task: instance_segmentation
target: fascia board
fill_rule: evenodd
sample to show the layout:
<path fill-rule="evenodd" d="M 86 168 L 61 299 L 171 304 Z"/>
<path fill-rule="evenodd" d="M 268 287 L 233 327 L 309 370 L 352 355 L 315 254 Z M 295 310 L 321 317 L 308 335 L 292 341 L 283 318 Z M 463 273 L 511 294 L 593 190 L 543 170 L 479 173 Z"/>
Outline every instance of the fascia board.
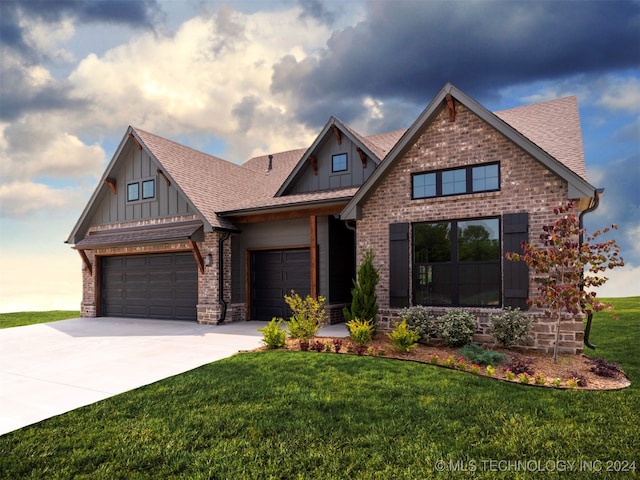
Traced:
<path fill-rule="evenodd" d="M 100 179 L 98 184 L 78 220 L 65 243 L 74 244 L 79 240 L 78 236 L 82 230 L 84 230 L 85 224 L 91 214 L 96 207 L 97 200 L 105 189 L 109 188 L 104 181 L 110 176 L 116 165 L 129 139 L 129 134 L 131 134 L 133 130 L 131 126 L 129 126 L 118 147 L 114 153 L 101 178 Z"/>

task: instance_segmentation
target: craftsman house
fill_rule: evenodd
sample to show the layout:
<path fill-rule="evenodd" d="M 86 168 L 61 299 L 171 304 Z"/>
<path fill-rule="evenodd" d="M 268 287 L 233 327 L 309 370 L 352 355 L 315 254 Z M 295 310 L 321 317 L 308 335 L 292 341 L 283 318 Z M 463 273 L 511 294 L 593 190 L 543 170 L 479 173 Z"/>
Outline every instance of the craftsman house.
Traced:
<path fill-rule="evenodd" d="M 518 249 L 522 240 L 531 240 L 550 219 L 552 208 L 573 199 L 582 213 L 597 207 L 597 190 L 587 182 L 576 98 L 572 97 L 492 113 L 448 83 L 408 129 L 365 137 L 332 116 L 309 148 L 251 158 L 239 166 L 130 126 L 67 241 L 79 252 L 83 262 L 82 316 L 117 316 L 191 320 L 208 323 L 287 316 L 283 295 L 293 290 L 301 294 L 324 295 L 332 322 L 342 321 L 341 308 L 350 301 L 350 290 L 358 259 L 372 247 L 381 278 L 378 289 L 381 322 L 391 322 L 402 307 L 419 304 L 442 310 L 455 305 L 470 309 L 479 317 L 478 338 L 486 334 L 488 316 L 504 306 L 524 307 L 534 284 L 524 264 L 504 261 L 504 253 Z M 582 318 L 568 318 L 563 326 L 562 349 L 575 352 L 582 350 Z M 545 349 L 553 345 L 553 325 L 538 317 L 531 347 Z"/>

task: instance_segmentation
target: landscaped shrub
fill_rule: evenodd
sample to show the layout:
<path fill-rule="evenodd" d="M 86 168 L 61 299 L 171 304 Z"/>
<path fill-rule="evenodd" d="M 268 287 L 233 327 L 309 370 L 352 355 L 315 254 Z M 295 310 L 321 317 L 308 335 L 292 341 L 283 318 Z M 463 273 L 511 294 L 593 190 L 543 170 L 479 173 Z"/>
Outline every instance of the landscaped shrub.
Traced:
<path fill-rule="evenodd" d="M 319 328 L 326 323 L 328 317 L 324 307 L 325 297 L 319 296 L 316 300 L 308 294 L 304 300 L 296 293 L 292 291 L 291 294 L 284 297 L 286 302 L 292 310 L 292 315 L 286 324 L 289 337 L 303 340 L 307 340 L 316 334 Z"/>
<path fill-rule="evenodd" d="M 459 354 L 472 363 L 485 366 L 490 365 L 494 366 L 500 364 L 506 360 L 507 356 L 501 353 L 488 349 L 484 349 L 480 346 L 476 344 L 468 344 L 461 348 Z"/>
<path fill-rule="evenodd" d="M 518 344 L 526 339 L 531 329 L 532 323 L 531 318 L 517 308 L 505 307 L 500 314 L 491 316 L 491 326 L 489 331 L 494 337 L 499 345 L 505 348 L 509 348 Z"/>
<path fill-rule="evenodd" d="M 363 319 L 371 322 L 375 331 L 378 310 L 376 289 L 379 279 L 379 274 L 373 263 L 374 255 L 372 250 L 368 250 L 365 254 L 357 274 L 357 280 L 353 281 L 354 287 L 351 291 L 352 297 L 351 309 L 344 307 L 343 314 L 347 322 L 356 319 Z"/>
<path fill-rule="evenodd" d="M 453 347 L 460 347 L 470 342 L 475 331 L 476 323 L 475 317 L 470 313 L 466 311 L 458 309 L 452 309 L 440 317 L 441 322 L 439 328 L 440 335 L 447 345 Z"/>
<path fill-rule="evenodd" d="M 374 328 L 372 322 L 365 320 L 355 318 L 346 323 L 346 327 L 348 328 L 352 342 L 357 345 L 361 346 L 365 345 L 372 340 L 373 336 Z"/>
<path fill-rule="evenodd" d="M 408 327 L 406 319 L 403 319 L 395 328 L 392 332 L 387 335 L 394 349 L 401 353 L 406 353 L 417 346 L 420 335 L 415 331 Z"/>
<path fill-rule="evenodd" d="M 513 358 L 509 364 L 506 369 L 510 371 L 516 375 L 518 375 L 522 373 L 526 373 L 532 376 L 535 374 L 531 366 L 531 361 L 526 359 L 520 358 Z"/>
<path fill-rule="evenodd" d="M 605 377 L 616 378 L 622 371 L 619 365 L 614 363 L 608 363 L 603 357 L 599 357 L 596 359 L 590 361 L 593 365 L 589 370 L 599 376 Z"/>
<path fill-rule="evenodd" d="M 269 349 L 275 349 L 283 347 L 286 341 L 286 335 L 281 326 L 283 319 L 277 319 L 274 317 L 265 327 L 256 329 L 263 334 L 262 343 Z"/>
<path fill-rule="evenodd" d="M 400 311 L 400 317 L 406 320 L 408 327 L 419 334 L 419 342 L 426 343 L 429 338 L 434 338 L 437 334 L 437 329 L 434 316 L 428 313 L 428 309 L 423 306 L 419 305 L 414 307 L 405 308 Z"/>

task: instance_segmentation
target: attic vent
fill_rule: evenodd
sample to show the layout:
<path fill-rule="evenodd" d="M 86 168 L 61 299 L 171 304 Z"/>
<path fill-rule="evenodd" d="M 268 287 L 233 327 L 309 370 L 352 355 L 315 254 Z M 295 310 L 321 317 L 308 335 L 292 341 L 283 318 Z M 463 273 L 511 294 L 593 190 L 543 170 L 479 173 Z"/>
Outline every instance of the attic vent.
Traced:
<path fill-rule="evenodd" d="M 273 167 L 273 155 L 269 154 L 271 155 L 268 155 L 269 161 L 268 165 L 267 172 L 271 171 Z"/>

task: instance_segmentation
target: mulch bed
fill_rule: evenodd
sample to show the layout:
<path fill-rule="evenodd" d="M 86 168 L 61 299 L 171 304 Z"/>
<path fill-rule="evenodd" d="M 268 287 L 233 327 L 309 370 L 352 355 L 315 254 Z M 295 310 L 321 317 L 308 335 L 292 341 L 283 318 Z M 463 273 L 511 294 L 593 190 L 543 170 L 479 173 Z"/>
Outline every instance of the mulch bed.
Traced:
<path fill-rule="evenodd" d="M 528 380 L 528 385 L 540 387 L 587 390 L 614 390 L 628 387 L 631 382 L 622 370 L 614 377 L 605 377 L 597 375 L 592 371 L 594 364 L 592 359 L 583 355 L 559 355 L 557 363 L 554 363 L 552 354 L 522 350 L 518 351 L 495 348 L 491 350 L 506 354 L 508 358 L 503 364 L 494 367 L 495 371 L 490 376 L 485 366 L 472 366 L 470 362 L 461 358 L 458 349 L 448 347 L 442 344 L 419 345 L 408 353 L 399 353 L 394 350 L 385 334 L 379 333 L 366 347 L 359 349 L 351 343 L 350 338 L 315 337 L 309 340 L 310 351 L 322 350 L 335 353 L 374 356 L 411 361 L 466 371 L 470 374 L 489 376 L 497 380 L 524 383 Z M 515 362 L 528 367 L 532 375 L 527 379 L 517 375 L 510 381 L 507 377 L 507 366 Z M 287 339 L 286 350 L 301 350 L 300 340 Z M 340 341 L 341 345 L 337 352 L 334 341 Z"/>

